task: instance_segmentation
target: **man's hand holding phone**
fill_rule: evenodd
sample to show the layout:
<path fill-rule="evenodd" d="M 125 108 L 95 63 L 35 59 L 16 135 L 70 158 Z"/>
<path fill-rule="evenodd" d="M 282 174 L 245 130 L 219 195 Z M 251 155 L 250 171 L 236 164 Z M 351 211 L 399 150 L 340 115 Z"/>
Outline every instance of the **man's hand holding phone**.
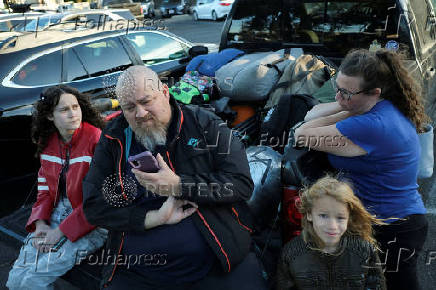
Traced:
<path fill-rule="evenodd" d="M 175 196 L 179 195 L 180 191 L 180 177 L 173 172 L 168 166 L 159 153 L 156 157 L 159 169 L 156 173 L 149 173 L 138 170 L 140 169 L 133 168 L 132 171 L 140 184 L 148 190 L 152 192 L 161 196 L 168 196 L 172 195 Z"/>

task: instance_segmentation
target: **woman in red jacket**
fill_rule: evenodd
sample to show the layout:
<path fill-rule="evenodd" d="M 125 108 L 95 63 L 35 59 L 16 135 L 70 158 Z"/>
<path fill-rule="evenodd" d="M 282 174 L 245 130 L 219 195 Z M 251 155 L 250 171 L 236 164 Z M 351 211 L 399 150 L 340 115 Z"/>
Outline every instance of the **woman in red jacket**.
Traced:
<path fill-rule="evenodd" d="M 32 140 L 37 146 L 37 154 L 40 158 L 41 167 L 38 173 L 38 191 L 37 202 L 33 205 L 31 215 L 26 225 L 26 230 L 30 232 L 10 273 L 7 285 L 10 289 L 52 289 L 54 281 L 68 271 L 84 257 L 102 246 L 107 236 L 106 230 L 96 228 L 87 222 L 84 215 L 82 205 L 82 181 L 88 171 L 95 147 L 100 137 L 101 129 L 104 124 L 97 111 L 93 109 L 87 97 L 75 89 L 70 87 L 61 85 L 49 88 L 41 94 L 40 99 L 37 103 L 32 122 Z"/>

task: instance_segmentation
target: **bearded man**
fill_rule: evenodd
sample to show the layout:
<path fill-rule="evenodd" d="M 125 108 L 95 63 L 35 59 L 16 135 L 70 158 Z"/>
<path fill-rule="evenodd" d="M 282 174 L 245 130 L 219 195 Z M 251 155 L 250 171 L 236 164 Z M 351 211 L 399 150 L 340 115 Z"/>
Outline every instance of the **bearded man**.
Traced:
<path fill-rule="evenodd" d="M 102 287 L 113 289 L 239 289 L 266 289 L 259 263 L 254 254 L 249 252 L 251 242 L 248 209 L 245 201 L 250 198 L 253 187 L 246 155 L 243 146 L 222 121 L 212 113 L 193 106 L 181 106 L 171 97 L 167 86 L 161 82 L 155 72 L 143 66 L 133 66 L 121 74 L 116 87 L 116 91 L 123 113 L 108 124 L 99 142 L 88 174 L 84 182 L 84 214 L 91 224 L 109 229 L 108 244 L 102 255 L 103 264 Z M 156 158 L 160 168 L 157 173 L 143 172 L 133 168 L 128 161 L 129 156 L 135 155 L 149 150 Z"/>

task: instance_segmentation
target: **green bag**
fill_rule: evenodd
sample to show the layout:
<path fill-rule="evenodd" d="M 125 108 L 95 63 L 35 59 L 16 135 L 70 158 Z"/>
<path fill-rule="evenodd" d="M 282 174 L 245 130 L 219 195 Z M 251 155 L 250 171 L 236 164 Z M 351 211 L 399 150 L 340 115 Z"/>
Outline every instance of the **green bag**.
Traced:
<path fill-rule="evenodd" d="M 209 101 L 209 95 L 207 94 L 202 94 L 198 89 L 198 88 L 186 82 L 182 81 L 180 81 L 170 88 L 169 91 L 170 93 L 176 100 L 185 104 L 202 104 Z"/>

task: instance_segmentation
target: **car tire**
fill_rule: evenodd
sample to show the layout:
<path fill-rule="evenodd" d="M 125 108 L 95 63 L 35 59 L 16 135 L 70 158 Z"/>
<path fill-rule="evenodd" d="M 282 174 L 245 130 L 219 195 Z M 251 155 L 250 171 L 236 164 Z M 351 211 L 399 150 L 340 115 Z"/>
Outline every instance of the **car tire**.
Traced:
<path fill-rule="evenodd" d="M 194 11 L 193 14 L 193 19 L 194 21 L 198 21 L 198 15 L 196 11 Z"/>
<path fill-rule="evenodd" d="M 217 21 L 218 19 L 217 15 L 215 11 L 212 11 L 212 19 L 213 21 Z"/>

